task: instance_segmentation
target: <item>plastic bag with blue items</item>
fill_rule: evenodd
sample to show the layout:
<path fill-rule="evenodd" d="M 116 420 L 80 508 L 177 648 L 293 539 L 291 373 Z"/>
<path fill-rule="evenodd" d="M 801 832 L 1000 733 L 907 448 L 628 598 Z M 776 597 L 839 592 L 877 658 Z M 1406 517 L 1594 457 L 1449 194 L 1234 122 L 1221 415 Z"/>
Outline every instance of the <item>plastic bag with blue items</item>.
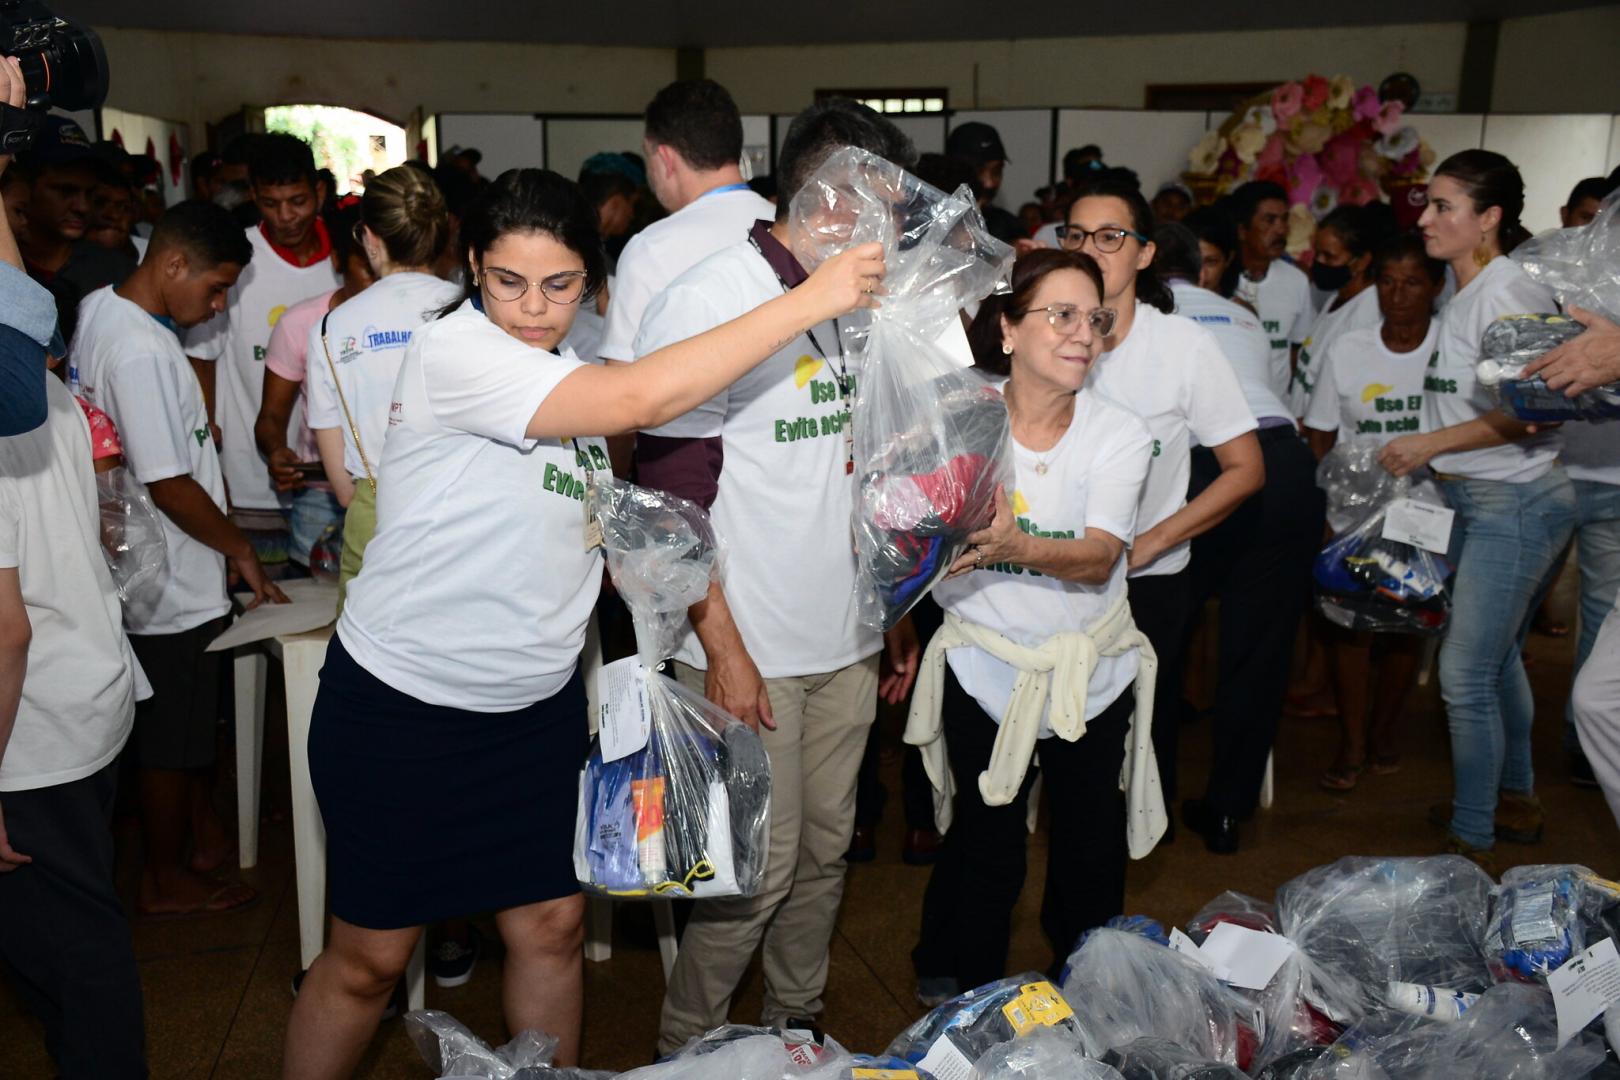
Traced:
<path fill-rule="evenodd" d="M 906 1029 L 887 1047 L 886 1054 L 947 1076 L 965 1075 L 967 1070 L 991 1048 L 1044 1028 L 1075 1042 L 1089 1052 L 1094 1048 L 1084 1043 L 1084 1033 L 1067 1000 L 1047 979 L 1030 971 L 978 987 L 940 1005 Z"/>
<path fill-rule="evenodd" d="M 1395 482 L 1387 499 L 1358 524 L 1329 541 L 1313 564 L 1318 610 L 1331 622 L 1348 630 L 1433 636 L 1443 632 L 1449 621 L 1450 602 L 1448 580 L 1453 570 L 1444 557 L 1410 544 L 1383 537 L 1388 508 L 1398 499 L 1410 498 L 1443 505 L 1443 498 L 1432 484 L 1411 485 L 1405 477 Z"/>
<path fill-rule="evenodd" d="M 632 614 L 639 656 L 603 679 L 601 729 L 582 772 L 574 858 L 577 878 L 588 892 L 616 897 L 753 895 L 762 883 L 768 847 L 770 766 L 758 734 L 710 702 L 657 671 L 673 650 L 690 605 L 704 598 L 717 569 L 721 549 L 704 510 L 686 500 L 592 474 L 586 500 L 602 541 L 610 576 Z"/>
<path fill-rule="evenodd" d="M 1013 250 L 990 235 L 969 189 L 943 193 L 888 161 L 851 147 L 832 154 L 793 200 L 791 210 L 796 256 L 807 269 L 851 246 L 875 240 L 883 245 L 886 270 L 881 307 L 839 320 L 841 344 L 854 374 L 852 468 L 857 489 L 854 528 L 858 560 L 857 597 L 860 621 L 880 631 L 894 626 L 966 549 L 966 536 L 993 521 L 997 486 L 1011 487 L 1013 473 L 1007 412 L 999 394 L 978 372 L 961 367 L 938 343 L 964 308 L 1007 285 Z"/>
<path fill-rule="evenodd" d="M 1493 893 L 1484 951 L 1493 977 L 1500 982 L 1512 980 L 1545 983 L 1548 974 L 1593 944 L 1615 933 L 1614 914 L 1620 899 L 1620 885 L 1600 878 L 1586 867 L 1575 865 L 1530 865 L 1509 869 Z"/>

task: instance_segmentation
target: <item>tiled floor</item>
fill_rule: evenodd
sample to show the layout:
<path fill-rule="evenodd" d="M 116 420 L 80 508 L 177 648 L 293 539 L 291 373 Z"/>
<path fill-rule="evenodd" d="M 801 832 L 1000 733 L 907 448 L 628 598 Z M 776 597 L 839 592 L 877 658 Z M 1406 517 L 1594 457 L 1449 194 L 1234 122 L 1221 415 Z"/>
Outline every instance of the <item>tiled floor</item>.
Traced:
<path fill-rule="evenodd" d="M 1335 722 L 1289 720 L 1279 739 L 1277 805 L 1245 829 L 1241 853 L 1231 857 L 1211 856 L 1188 834 L 1130 867 L 1128 910 L 1180 922 L 1225 888 L 1265 895 L 1301 871 L 1347 854 L 1429 854 L 1442 839 L 1423 819 L 1428 803 L 1449 796 L 1447 744 L 1434 685 L 1414 700 L 1404 732 L 1404 769 L 1390 777 L 1366 777 L 1355 792 L 1339 796 L 1319 790 L 1315 780 L 1336 746 Z M 287 986 L 299 959 L 289 825 L 269 824 L 264 827 L 260 865 L 246 876 L 264 895 L 255 909 L 233 916 L 179 923 L 137 923 L 133 932 L 144 983 L 152 1074 L 158 1080 L 254 1080 L 279 1076 L 281 1038 L 291 1002 Z M 833 953 L 824 1028 L 852 1049 L 876 1051 L 918 1014 L 908 958 L 927 872 L 900 863 L 901 824 L 895 799 L 881 832 L 879 861 L 852 868 Z M 1545 842 L 1535 848 L 1500 846 L 1503 863 L 1577 861 L 1610 874 L 1620 869 L 1620 835 L 1599 793 L 1570 787 L 1559 743 L 1569 676 L 1571 643 L 1533 635 L 1529 648 L 1538 705 L 1537 754 L 1549 823 Z M 587 966 L 585 1063 L 602 1068 L 629 1068 L 651 1059 L 663 982 L 647 910 L 629 904 L 620 909 L 613 960 Z M 469 985 L 447 992 L 428 987 L 428 1004 L 454 1014 L 487 1039 L 502 1040 L 498 956 L 486 956 Z M 0 1078 L 53 1076 L 36 1027 L 0 988 Z M 430 1077 L 398 1020 L 385 1023 L 359 1074 L 372 1080 Z M 1015 967 L 1040 968 L 1049 960 L 1035 919 L 1046 835 L 1032 839 L 1031 877 L 1018 913 L 1012 952 Z M 1207 769 L 1208 729 L 1189 728 L 1184 738 L 1183 773 L 1194 792 Z M 744 1023 L 757 1018 L 760 994 L 757 970 L 739 996 L 732 1015 Z M 892 754 L 885 767 L 893 791 L 898 759 Z M 1558 594 L 1564 610 L 1570 610 L 1567 581 Z M 132 885 L 130 853 L 126 851 L 126 885 Z"/>

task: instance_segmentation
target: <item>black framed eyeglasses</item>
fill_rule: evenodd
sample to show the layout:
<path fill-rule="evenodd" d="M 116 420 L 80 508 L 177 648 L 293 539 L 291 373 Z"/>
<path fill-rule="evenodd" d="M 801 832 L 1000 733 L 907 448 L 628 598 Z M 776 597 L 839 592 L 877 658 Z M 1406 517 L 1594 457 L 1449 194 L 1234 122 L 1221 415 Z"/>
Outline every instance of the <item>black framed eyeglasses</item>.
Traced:
<path fill-rule="evenodd" d="M 1127 238 L 1134 238 L 1145 245 L 1149 238 L 1136 231 L 1112 226 L 1107 226 L 1094 230 L 1087 230 L 1078 225 L 1066 224 L 1057 227 L 1055 231 L 1063 247 L 1072 251 L 1081 251 L 1089 237 L 1098 252 L 1111 254 L 1120 251 Z"/>
<path fill-rule="evenodd" d="M 548 303 L 571 304 L 580 300 L 586 286 L 587 271 L 563 271 L 532 282 L 520 275 L 500 267 L 487 267 L 483 273 L 482 284 L 492 299 L 502 302 L 515 302 L 521 300 L 531 288 L 538 288 Z"/>
<path fill-rule="evenodd" d="M 1038 313 L 1044 313 L 1050 325 L 1062 336 L 1068 337 L 1077 330 L 1081 320 L 1085 319 L 1095 337 L 1106 338 L 1111 334 L 1117 320 L 1117 309 L 1102 307 L 1083 311 L 1073 304 L 1054 304 L 1039 308 L 1033 308 L 1012 312 L 1016 318 Z"/>

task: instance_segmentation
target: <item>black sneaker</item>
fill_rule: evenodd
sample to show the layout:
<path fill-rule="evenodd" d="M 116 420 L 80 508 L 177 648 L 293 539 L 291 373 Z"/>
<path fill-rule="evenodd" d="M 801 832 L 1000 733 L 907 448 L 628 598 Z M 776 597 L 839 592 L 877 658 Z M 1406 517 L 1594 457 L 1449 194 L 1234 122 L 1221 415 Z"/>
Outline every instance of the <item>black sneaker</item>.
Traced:
<path fill-rule="evenodd" d="M 408 991 L 406 979 L 401 979 L 396 985 L 381 1019 L 387 1021 L 408 1012 Z M 291 994 L 296 999 L 307 972 L 306 968 L 295 973 L 291 981 Z"/>
<path fill-rule="evenodd" d="M 481 953 L 481 937 L 475 927 L 468 925 L 467 943 L 463 945 L 448 939 L 441 941 L 428 955 L 427 966 L 437 987 L 447 989 L 465 985 L 470 979 Z"/>

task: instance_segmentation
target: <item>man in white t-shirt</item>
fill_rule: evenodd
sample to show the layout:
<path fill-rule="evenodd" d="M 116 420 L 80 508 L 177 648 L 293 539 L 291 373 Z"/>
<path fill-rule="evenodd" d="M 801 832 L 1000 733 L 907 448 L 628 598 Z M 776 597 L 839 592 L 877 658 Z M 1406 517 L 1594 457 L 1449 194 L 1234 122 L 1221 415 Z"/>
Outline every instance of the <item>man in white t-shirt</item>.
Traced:
<path fill-rule="evenodd" d="M 221 867 L 230 854 L 229 838 L 211 804 L 222 655 L 205 649 L 223 628 L 231 605 L 225 587 L 227 560 L 257 602 L 286 600 L 267 578 L 249 540 L 226 516 L 225 488 L 200 388 L 176 335 L 224 308 L 227 294 L 254 252 L 226 209 L 195 201 L 175 205 L 160 219 L 143 262 L 124 284 L 95 291 L 83 303 L 72 349 L 84 397 L 109 415 L 120 434 L 129 471 L 147 487 L 162 524 L 168 554 L 161 579 L 150 591 L 127 604 L 124 618 L 135 652 L 153 684 L 153 696 L 137 708 L 134 741 L 140 773 L 145 866 L 136 907 L 143 913 L 172 915 L 224 911 L 250 902 L 256 894 L 244 884 L 223 885 L 207 876 Z"/>
<path fill-rule="evenodd" d="M 822 1007 L 830 941 L 843 890 L 846 850 L 853 830 L 856 778 L 879 693 L 898 702 L 915 676 L 918 648 L 909 620 L 886 635 L 893 672 L 879 677 L 884 638 L 858 623 L 855 599 L 856 563 L 849 529 L 854 504 L 847 439 L 852 381 L 837 328 L 828 322 L 794 339 L 720 396 L 637 442 L 639 481 L 705 505 L 728 546 L 724 584 L 713 584 L 706 600 L 690 609 L 693 627 L 675 654 L 677 677 L 759 730 L 772 764 L 771 840 L 764 885 L 754 898 L 697 903 L 667 987 L 658 1046 L 664 1054 L 725 1021 L 734 993 L 756 950 L 763 945 L 764 1023 L 811 1027 Z M 727 322 L 796 286 L 807 276 L 793 255 L 788 212 L 795 195 L 831 152 L 851 144 L 907 165 L 915 155 L 909 139 L 871 110 L 848 100 L 820 102 L 794 120 L 778 163 L 779 207 L 774 223 L 760 219 L 741 239 L 680 276 L 648 306 L 633 347 L 639 357 Z"/>
<path fill-rule="evenodd" d="M 1243 267 L 1236 290 L 1237 297 L 1252 306 L 1259 315 L 1271 346 L 1271 378 L 1273 391 L 1288 401 L 1297 351 L 1308 335 L 1315 313 L 1308 277 L 1285 259 L 1289 210 L 1287 192 L 1280 185 L 1266 181 L 1252 181 L 1240 186 L 1230 198 L 1240 244 L 1239 254 Z"/>
<path fill-rule="evenodd" d="M 327 188 L 318 178 L 309 145 L 289 134 L 256 136 L 248 162 L 252 194 L 262 220 L 245 232 L 255 255 L 230 292 L 226 310 L 186 333 L 185 350 L 195 361 L 213 421 L 221 431 L 221 461 L 233 521 L 252 539 L 261 562 L 279 575 L 288 559 L 289 529 L 285 509 L 289 497 L 278 494 L 267 463 L 256 442 L 254 430 L 261 404 L 265 359 L 272 330 L 284 311 L 298 302 L 335 289 L 341 282 L 331 259 L 331 239 L 319 213 Z M 303 419 L 295 411 L 287 442 L 295 447 L 303 441 Z"/>

